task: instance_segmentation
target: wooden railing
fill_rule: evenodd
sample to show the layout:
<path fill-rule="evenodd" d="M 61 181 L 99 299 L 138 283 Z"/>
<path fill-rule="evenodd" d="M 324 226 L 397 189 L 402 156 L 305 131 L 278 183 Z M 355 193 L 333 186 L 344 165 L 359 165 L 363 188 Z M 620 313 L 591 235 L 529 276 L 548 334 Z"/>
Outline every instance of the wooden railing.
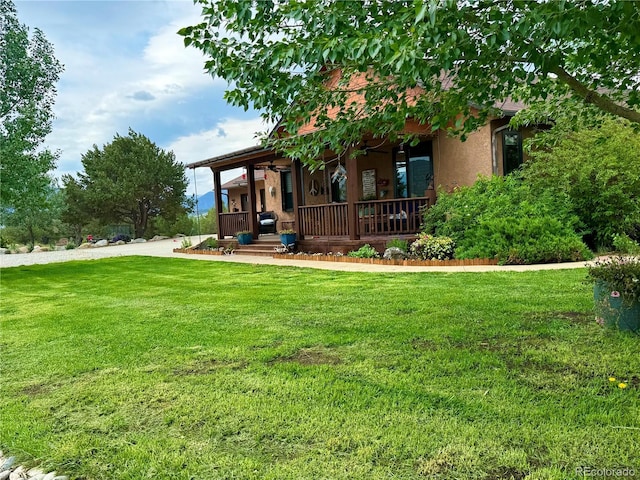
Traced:
<path fill-rule="evenodd" d="M 309 206 L 300 206 L 298 209 L 298 225 L 299 233 L 306 236 L 348 236 L 347 203 L 336 203 L 334 204 L 328 204 Z"/>
<path fill-rule="evenodd" d="M 409 198 L 387 200 L 363 201 L 356 203 L 359 221 L 358 226 L 358 234 L 362 236 L 373 235 L 411 234 L 416 233 L 420 230 L 420 226 L 424 209 L 429 207 L 429 199 L 425 197 Z"/>
<path fill-rule="evenodd" d="M 224 238 L 224 236 L 233 236 L 237 232 L 249 229 L 248 212 L 244 211 L 245 212 L 220 213 L 220 224 L 218 227 L 218 234 L 220 238 Z"/>
<path fill-rule="evenodd" d="M 429 207 L 429 197 L 366 201 L 356 202 L 355 207 L 358 215 L 357 234 L 361 236 L 378 235 L 411 234 L 419 232 L 424 209 Z M 335 203 L 310 206 L 299 206 L 298 211 L 298 233 L 305 236 L 348 236 L 349 232 L 347 211 L 349 205 L 345 203 Z"/>

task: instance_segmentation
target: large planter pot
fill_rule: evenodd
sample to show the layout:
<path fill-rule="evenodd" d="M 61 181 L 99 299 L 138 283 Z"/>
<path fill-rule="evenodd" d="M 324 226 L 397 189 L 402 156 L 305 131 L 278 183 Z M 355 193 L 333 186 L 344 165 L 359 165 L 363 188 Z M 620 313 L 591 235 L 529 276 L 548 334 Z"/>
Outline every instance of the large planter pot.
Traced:
<path fill-rule="evenodd" d="M 237 236 L 238 243 L 241 245 L 247 245 L 251 244 L 253 240 L 253 236 L 252 233 L 238 233 Z"/>
<path fill-rule="evenodd" d="M 280 234 L 280 239 L 282 244 L 284 245 L 288 245 L 295 244 L 296 240 L 296 233 L 292 233 L 290 234 Z"/>
<path fill-rule="evenodd" d="M 630 301 L 626 299 L 604 282 L 596 282 L 594 285 L 594 293 L 595 311 L 597 320 L 605 326 L 622 330 L 638 332 L 640 329 L 640 300 Z"/>

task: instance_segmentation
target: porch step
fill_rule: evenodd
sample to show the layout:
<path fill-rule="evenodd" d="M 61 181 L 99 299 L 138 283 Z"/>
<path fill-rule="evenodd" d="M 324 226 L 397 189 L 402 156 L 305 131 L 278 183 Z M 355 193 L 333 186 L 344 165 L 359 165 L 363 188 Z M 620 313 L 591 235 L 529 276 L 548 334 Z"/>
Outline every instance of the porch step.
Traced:
<path fill-rule="evenodd" d="M 271 236 L 262 236 L 258 239 L 254 239 L 253 243 L 246 245 L 237 245 L 234 254 L 260 256 L 272 256 L 275 252 L 275 248 L 280 246 L 281 244 L 279 237 L 280 236 L 275 235 Z"/>

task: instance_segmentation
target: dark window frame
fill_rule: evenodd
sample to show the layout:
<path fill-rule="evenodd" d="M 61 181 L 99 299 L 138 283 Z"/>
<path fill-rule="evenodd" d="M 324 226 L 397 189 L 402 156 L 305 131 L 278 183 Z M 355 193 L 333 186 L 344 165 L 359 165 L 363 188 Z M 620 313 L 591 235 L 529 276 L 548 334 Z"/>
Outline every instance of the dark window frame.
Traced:
<path fill-rule="evenodd" d="M 405 146 L 403 154 L 399 153 L 399 147 L 393 148 L 394 198 L 407 198 L 424 197 L 426 190 L 434 189 L 433 154 L 433 144 L 431 140 L 426 140 L 413 147 Z M 413 188 L 418 182 L 413 177 L 415 172 L 411 164 L 411 158 L 417 158 L 427 156 L 431 159 L 431 167 L 430 178 L 425 181 L 426 188 L 420 192 L 412 192 Z M 398 180 L 398 164 L 404 164 L 405 172 L 404 179 L 405 183 L 401 190 Z"/>
<path fill-rule="evenodd" d="M 294 210 L 293 185 L 293 181 L 292 174 L 291 170 L 281 170 L 280 173 L 281 186 L 282 206 L 282 210 L 285 212 L 290 212 Z M 289 185 L 291 190 L 289 191 L 287 190 Z"/>
<path fill-rule="evenodd" d="M 502 132 L 502 152 L 503 174 L 505 176 L 519 169 L 523 162 L 522 132 L 514 130 L 506 130 Z M 511 143 L 509 145 L 507 139 L 510 136 L 515 137 L 515 144 Z M 509 149 L 512 153 L 508 152 Z"/>

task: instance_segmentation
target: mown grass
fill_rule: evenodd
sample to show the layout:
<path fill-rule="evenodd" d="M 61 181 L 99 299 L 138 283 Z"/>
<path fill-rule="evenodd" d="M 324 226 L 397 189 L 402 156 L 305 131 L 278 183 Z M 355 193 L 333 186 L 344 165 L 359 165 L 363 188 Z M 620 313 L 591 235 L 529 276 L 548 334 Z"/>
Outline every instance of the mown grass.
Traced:
<path fill-rule="evenodd" d="M 640 469 L 640 384 L 639 337 L 603 330 L 593 321 L 591 294 L 582 270 L 472 274 L 371 274 L 139 257 L 2 269 L 0 447 L 22 459 L 84 479 L 224 479 L 539 478 L 579 478 L 577 467 Z M 626 381 L 628 388 L 619 389 L 610 376 Z"/>

